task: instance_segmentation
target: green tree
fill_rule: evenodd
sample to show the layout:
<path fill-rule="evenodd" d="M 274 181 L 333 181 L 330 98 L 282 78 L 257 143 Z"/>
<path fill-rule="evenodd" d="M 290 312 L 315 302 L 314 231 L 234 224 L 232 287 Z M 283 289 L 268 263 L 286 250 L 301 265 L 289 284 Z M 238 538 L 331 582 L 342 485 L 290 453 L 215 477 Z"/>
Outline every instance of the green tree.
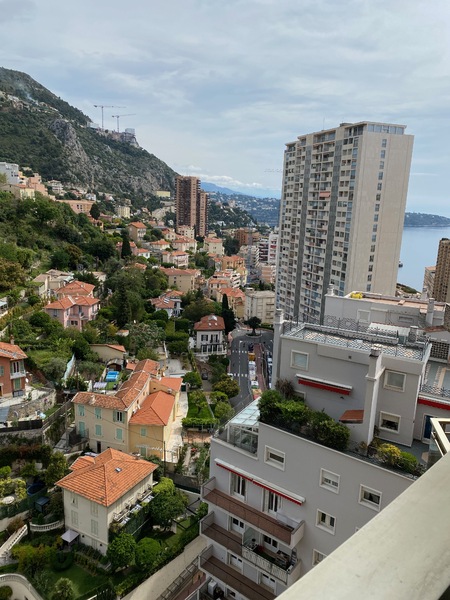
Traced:
<path fill-rule="evenodd" d="M 155 562 L 161 552 L 161 547 L 159 543 L 155 540 L 151 538 L 143 538 L 137 543 L 135 556 L 136 564 L 138 568 L 144 571 L 151 569 Z"/>
<path fill-rule="evenodd" d="M 55 585 L 52 597 L 53 600 L 74 600 L 75 596 L 74 588 L 70 579 L 66 578 L 59 578 Z"/>
<path fill-rule="evenodd" d="M 48 362 L 43 369 L 44 373 L 48 379 L 54 382 L 59 382 L 63 376 L 65 372 L 67 366 L 67 362 L 65 359 L 54 356 Z"/>
<path fill-rule="evenodd" d="M 45 477 L 44 477 L 46 485 L 50 487 L 54 485 L 57 481 L 63 478 L 69 471 L 67 461 L 63 453 L 61 452 L 54 452 L 50 458 L 50 462 L 45 473 Z"/>
<path fill-rule="evenodd" d="M 189 393 L 189 404 L 196 407 L 198 414 L 204 409 L 208 406 L 207 399 L 204 393 L 200 390 L 196 390 Z"/>
<path fill-rule="evenodd" d="M 145 348 L 156 349 L 164 338 L 164 331 L 158 327 L 156 323 L 151 322 L 149 323 L 136 323 L 131 326 L 129 335 L 130 339 L 130 351 L 132 350 L 134 354 Z"/>
<path fill-rule="evenodd" d="M 257 317 L 254 316 L 247 320 L 246 324 L 252 328 L 252 331 L 251 335 L 255 336 L 256 334 L 256 329 L 261 326 L 261 321 L 262 320 Z"/>
<path fill-rule="evenodd" d="M 224 375 L 218 382 L 213 385 L 213 391 L 219 391 L 224 393 L 229 397 L 227 398 L 232 398 L 239 394 L 239 384 L 233 379 L 229 375 Z"/>
<path fill-rule="evenodd" d="M 24 285 L 26 280 L 26 274 L 22 267 L 18 263 L 7 260 L 0 257 L 0 291 L 6 291 L 12 288 L 20 285 Z"/>
<path fill-rule="evenodd" d="M 225 333 L 227 334 L 234 330 L 236 323 L 234 312 L 231 308 L 230 310 L 227 294 L 224 294 L 222 298 L 222 316 L 224 320 L 225 328 Z"/>
<path fill-rule="evenodd" d="M 185 374 L 183 378 L 183 382 L 187 383 L 190 387 L 191 389 L 195 389 L 201 387 L 202 385 L 202 381 L 201 377 L 199 373 L 195 371 L 190 371 Z"/>
<path fill-rule="evenodd" d="M 133 563 L 135 556 L 136 546 L 136 542 L 133 536 L 127 533 L 122 533 L 116 537 L 108 546 L 106 555 L 111 564 L 112 569 L 114 571 L 120 568 L 124 568 Z"/>
<path fill-rule="evenodd" d="M 211 301 L 202 298 L 195 300 L 195 301 L 184 308 L 183 315 L 184 317 L 194 323 L 200 321 L 201 318 L 207 315 L 215 313 L 216 305 Z"/>
<path fill-rule="evenodd" d="M 232 418 L 234 414 L 234 410 L 228 401 L 224 402 L 225 401 L 218 401 L 215 407 L 214 414 L 215 416 L 222 424 Z"/>
<path fill-rule="evenodd" d="M 122 241 L 121 258 L 127 260 L 132 254 L 128 232 L 125 230 L 123 230 L 122 235 Z"/>
<path fill-rule="evenodd" d="M 50 257 L 51 263 L 51 267 L 55 269 L 63 270 L 64 271 L 68 269 L 71 258 L 68 252 L 62 248 L 55 251 Z"/>
<path fill-rule="evenodd" d="M 10 600 L 11 596 L 13 595 L 13 591 L 11 587 L 7 585 L 3 585 L 1 586 L 0 587 L 0 600 Z"/>
<path fill-rule="evenodd" d="M 156 494 L 155 497 L 150 504 L 150 513 L 154 523 L 161 526 L 165 529 L 169 528 L 173 519 L 185 512 L 187 501 L 182 493 L 175 489 L 174 492 L 164 492 L 162 491 Z M 165 478 L 161 478 L 160 486 Z"/>
<path fill-rule="evenodd" d="M 97 203 L 95 202 L 94 202 L 91 207 L 89 212 L 90 212 L 91 217 L 96 220 L 98 220 L 100 216 L 100 209 Z"/>

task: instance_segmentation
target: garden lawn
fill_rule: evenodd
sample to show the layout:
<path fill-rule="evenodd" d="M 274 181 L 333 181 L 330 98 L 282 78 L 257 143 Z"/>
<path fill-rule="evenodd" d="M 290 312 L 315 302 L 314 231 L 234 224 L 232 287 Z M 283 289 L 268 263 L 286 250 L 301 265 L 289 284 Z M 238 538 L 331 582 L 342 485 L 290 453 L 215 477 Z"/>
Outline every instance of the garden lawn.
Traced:
<path fill-rule="evenodd" d="M 49 589 L 53 590 L 56 583 L 60 578 L 68 578 L 72 582 L 75 593 L 74 597 L 75 599 L 84 594 L 100 586 L 108 581 L 108 576 L 99 574 L 93 575 L 75 563 L 71 567 L 63 571 L 49 571 Z"/>

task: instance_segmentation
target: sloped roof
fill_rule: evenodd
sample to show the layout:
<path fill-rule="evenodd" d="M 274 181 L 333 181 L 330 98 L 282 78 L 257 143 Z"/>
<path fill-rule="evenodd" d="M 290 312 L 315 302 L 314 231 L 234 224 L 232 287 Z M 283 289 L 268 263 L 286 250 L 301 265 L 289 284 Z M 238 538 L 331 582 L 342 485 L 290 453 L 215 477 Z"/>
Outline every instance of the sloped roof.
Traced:
<path fill-rule="evenodd" d="M 109 448 L 96 457 L 82 457 L 72 464 L 72 473 L 55 483 L 60 487 L 104 506 L 110 506 L 118 500 L 131 489 L 150 476 L 156 470 L 157 465 L 147 461 L 111 448 Z"/>
<path fill-rule="evenodd" d="M 174 396 L 164 391 L 159 391 L 151 394 L 145 399 L 141 407 L 131 418 L 129 422 L 132 425 L 158 425 L 165 426 L 168 424 L 175 400 Z"/>
<path fill-rule="evenodd" d="M 160 384 L 174 391 L 180 391 L 181 389 L 182 382 L 183 382 L 181 377 L 162 377 L 159 381 Z"/>
<path fill-rule="evenodd" d="M 56 295 L 63 294 L 75 296 L 86 295 L 92 295 L 96 285 L 94 285 L 84 282 L 78 280 L 74 280 L 56 289 Z"/>
<path fill-rule="evenodd" d="M 129 227 L 132 226 L 139 229 L 146 229 L 146 227 L 143 223 L 139 222 L 133 222 L 129 224 Z"/>
<path fill-rule="evenodd" d="M 202 319 L 194 325 L 194 330 L 199 331 L 221 331 L 225 329 L 224 321 L 221 316 L 211 315 L 203 316 Z"/>
<path fill-rule="evenodd" d="M 23 351 L 18 345 L 8 343 L 0 342 L 0 356 L 12 360 L 17 360 L 27 358 L 27 355 Z"/>

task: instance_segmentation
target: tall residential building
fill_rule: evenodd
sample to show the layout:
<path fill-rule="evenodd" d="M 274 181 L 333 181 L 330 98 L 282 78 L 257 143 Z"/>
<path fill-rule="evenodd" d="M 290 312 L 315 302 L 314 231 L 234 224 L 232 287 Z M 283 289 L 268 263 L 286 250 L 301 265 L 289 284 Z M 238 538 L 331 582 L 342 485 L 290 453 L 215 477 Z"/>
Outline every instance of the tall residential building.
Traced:
<path fill-rule="evenodd" d="M 282 309 L 288 318 L 299 318 L 306 321 L 320 321 L 323 316 L 323 297 L 331 283 L 341 296 L 353 290 L 391 294 L 395 291 L 413 142 L 413 136 L 405 134 L 405 126 L 367 122 L 353 124 L 343 123 L 339 127 L 299 136 L 297 140 L 287 144 L 284 159 L 284 174 L 280 216 L 280 229 L 277 286 L 277 307 Z"/>
<path fill-rule="evenodd" d="M 450 279 L 450 240 L 446 238 L 440 239 L 434 278 L 433 289 L 433 297 L 440 302 L 450 302 L 450 291 L 449 287 Z"/>
<path fill-rule="evenodd" d="M 177 231 L 182 226 L 195 227 L 195 235 L 204 237 L 207 235 L 208 227 L 208 205 L 209 197 L 207 193 L 200 189 L 200 178 L 189 176 L 176 176 L 176 195 L 175 206 Z"/>

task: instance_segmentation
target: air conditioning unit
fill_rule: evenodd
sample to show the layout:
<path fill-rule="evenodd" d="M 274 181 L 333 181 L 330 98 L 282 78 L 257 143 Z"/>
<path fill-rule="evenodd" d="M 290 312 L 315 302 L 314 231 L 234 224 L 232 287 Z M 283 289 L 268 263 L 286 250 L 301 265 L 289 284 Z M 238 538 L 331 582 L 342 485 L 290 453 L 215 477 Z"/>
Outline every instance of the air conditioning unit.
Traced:
<path fill-rule="evenodd" d="M 213 580 L 210 580 L 208 583 L 207 589 L 208 593 L 209 596 L 214 597 L 214 593 L 217 587 L 217 582 Z"/>

